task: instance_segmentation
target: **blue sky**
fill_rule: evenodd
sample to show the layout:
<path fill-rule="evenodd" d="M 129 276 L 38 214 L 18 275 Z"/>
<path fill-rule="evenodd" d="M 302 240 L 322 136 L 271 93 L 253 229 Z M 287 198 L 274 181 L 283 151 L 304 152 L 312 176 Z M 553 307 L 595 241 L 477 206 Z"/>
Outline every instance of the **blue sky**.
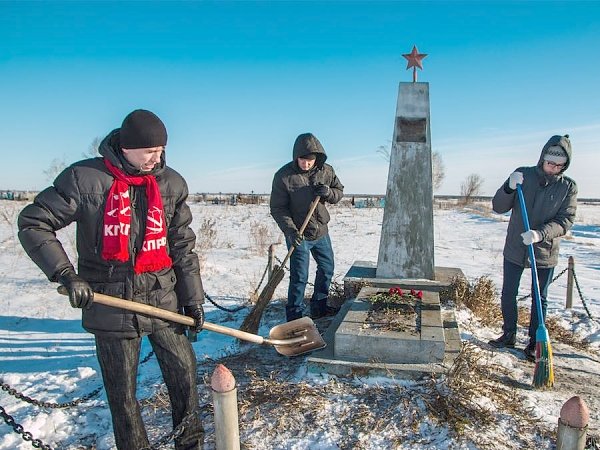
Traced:
<path fill-rule="evenodd" d="M 578 183 L 581 197 L 600 197 L 597 171 L 600 167 L 600 58 L 600 2 L 211 2 L 0 2 L 0 118 L 4 165 L 0 189 L 41 189 L 50 183 L 44 174 L 55 158 L 71 162 L 80 159 L 95 137 L 102 137 L 119 125 L 126 114 L 137 107 L 153 110 L 164 120 L 169 132 L 167 162 L 185 176 L 192 192 L 269 192 L 273 173 L 290 159 L 295 136 L 309 130 L 319 137 L 348 193 L 385 193 L 388 167 L 376 149 L 391 142 L 399 81 L 412 81 L 403 57 L 415 45 L 427 55 L 418 80 L 430 83 L 432 147 L 442 155 L 446 177 L 439 194 L 459 194 L 461 182 L 472 172 L 484 177 L 484 194 L 492 194 L 515 167 L 536 164 L 542 146 L 552 134 L 570 133 L 575 154 L 569 173 Z"/>

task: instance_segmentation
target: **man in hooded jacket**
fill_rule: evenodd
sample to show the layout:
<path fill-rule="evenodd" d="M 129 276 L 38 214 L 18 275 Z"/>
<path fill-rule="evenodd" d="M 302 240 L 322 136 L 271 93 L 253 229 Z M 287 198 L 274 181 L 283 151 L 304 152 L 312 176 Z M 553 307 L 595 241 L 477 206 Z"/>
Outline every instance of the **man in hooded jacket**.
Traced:
<path fill-rule="evenodd" d="M 181 327 L 160 319 L 94 303 L 92 293 L 97 292 L 175 312 L 182 311 L 196 320 L 196 332 L 201 329 L 204 319 L 202 305 L 204 296 L 197 255 L 193 252 L 196 237 L 190 227 L 192 216 L 186 201 L 188 191 L 185 179 L 165 164 L 166 129 L 162 121 L 149 110 L 134 110 L 124 120 L 121 127 L 111 132 L 99 146 L 100 157 L 80 161 L 67 168 L 19 214 L 19 238 L 26 252 L 51 281 L 58 282 L 67 288 L 71 306 L 82 309 L 82 326 L 95 336 L 97 355 L 111 412 L 117 449 L 135 450 L 150 446 L 136 397 L 136 384 L 141 338 L 147 336 L 157 357 L 168 390 L 172 408 L 173 425 L 177 426 L 185 419 L 186 425 L 182 435 L 174 441 L 177 450 L 202 448 L 203 432 L 198 416 L 195 354 Z M 78 256 L 77 274 L 55 232 L 73 222 L 77 223 L 76 240 Z"/>
<path fill-rule="evenodd" d="M 310 253 L 317 263 L 313 294 L 310 303 L 310 314 L 312 318 L 320 318 L 328 313 L 327 299 L 330 285 L 334 270 L 334 256 L 327 225 L 330 219 L 325 203 L 335 204 L 341 200 L 344 188 L 330 165 L 325 163 L 327 156 L 323 147 L 317 138 L 312 133 L 305 133 L 298 136 L 293 147 L 293 159 L 277 171 L 273 180 L 270 201 L 271 214 L 284 234 L 288 248 L 295 247 L 290 259 L 290 278 L 286 311 L 287 322 L 305 316 L 304 295 L 308 277 Z M 320 201 L 303 234 L 299 235 L 299 229 L 304 221 L 316 196 L 320 196 Z"/>
<path fill-rule="evenodd" d="M 550 138 L 543 148 L 537 166 L 517 168 L 497 191 L 492 201 L 494 211 L 501 214 L 512 210 L 504 246 L 503 283 L 501 298 L 501 306 L 503 318 L 503 333 L 500 337 L 489 342 L 493 346 L 499 348 L 506 347 L 513 348 L 516 342 L 517 322 L 518 316 L 517 297 L 520 281 L 524 268 L 529 266 L 528 245 L 533 244 L 537 270 L 542 308 L 542 313 L 545 320 L 547 305 L 547 292 L 557 263 L 561 237 L 569 231 L 575 219 L 577 202 L 577 186 L 574 180 L 564 175 L 571 162 L 572 154 L 571 144 L 568 135 L 562 136 L 555 135 Z M 531 317 L 529 327 L 529 342 L 524 351 L 527 358 L 531 360 L 535 358 L 536 333 L 538 326 L 538 315 L 532 287 L 532 296 Z M 526 231 L 522 220 L 520 203 L 516 194 L 517 184 L 521 184 L 530 224 L 530 231 Z"/>

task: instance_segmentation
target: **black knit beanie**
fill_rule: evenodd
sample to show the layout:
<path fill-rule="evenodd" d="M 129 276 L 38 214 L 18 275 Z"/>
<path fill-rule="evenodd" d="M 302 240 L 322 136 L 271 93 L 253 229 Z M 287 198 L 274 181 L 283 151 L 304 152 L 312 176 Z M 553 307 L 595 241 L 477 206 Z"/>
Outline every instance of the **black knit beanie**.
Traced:
<path fill-rule="evenodd" d="M 162 146 L 166 146 L 167 140 L 167 132 L 165 126 L 158 116 L 148 110 L 138 109 L 127 115 L 122 124 L 120 131 L 120 146 L 127 149 L 150 148 Z"/>

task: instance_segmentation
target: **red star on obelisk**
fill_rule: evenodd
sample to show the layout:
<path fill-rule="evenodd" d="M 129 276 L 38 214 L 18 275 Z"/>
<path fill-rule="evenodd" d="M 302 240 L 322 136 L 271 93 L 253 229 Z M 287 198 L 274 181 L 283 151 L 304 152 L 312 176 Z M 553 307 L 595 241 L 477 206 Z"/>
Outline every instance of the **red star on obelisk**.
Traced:
<path fill-rule="evenodd" d="M 407 70 L 413 66 L 413 82 L 417 82 L 417 73 L 416 68 L 418 67 L 422 70 L 423 68 L 422 61 L 428 54 L 420 54 L 415 44 L 410 54 L 405 54 L 401 55 L 408 60 L 407 66 Z"/>

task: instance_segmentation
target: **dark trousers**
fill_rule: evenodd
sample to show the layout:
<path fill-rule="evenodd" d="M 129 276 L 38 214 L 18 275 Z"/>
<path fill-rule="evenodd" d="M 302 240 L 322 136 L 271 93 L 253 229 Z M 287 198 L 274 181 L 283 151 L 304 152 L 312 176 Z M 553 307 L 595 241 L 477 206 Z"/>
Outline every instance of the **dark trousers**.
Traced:
<path fill-rule="evenodd" d="M 305 240 L 295 249 L 290 258 L 290 279 L 286 309 L 286 318 L 288 322 L 305 316 L 304 298 L 305 290 L 308 279 L 310 258 L 311 253 L 317 264 L 317 270 L 314 285 L 314 290 L 310 305 L 311 314 L 317 314 L 325 312 L 329 289 L 334 270 L 334 256 L 330 238 L 328 234 L 314 241 Z M 291 243 L 287 238 L 286 242 L 289 250 Z"/>
<path fill-rule="evenodd" d="M 116 445 L 119 450 L 138 450 L 149 445 L 148 439 L 141 415 L 139 403 L 136 398 L 136 381 L 139 359 L 141 338 L 125 339 L 96 336 L 96 347 L 111 414 Z M 184 334 L 176 334 L 173 328 L 167 327 L 151 334 L 148 337 L 157 358 L 169 395 L 172 409 L 173 427 L 177 426 L 187 414 L 194 413 L 195 417 L 185 429 L 182 436 L 175 440 L 175 448 L 179 450 L 202 449 L 203 431 L 197 412 L 199 404 L 196 386 L 196 358 L 190 343 Z"/>
<path fill-rule="evenodd" d="M 512 263 L 504 259 L 503 268 L 503 282 L 501 298 L 501 306 L 503 318 L 503 333 L 516 333 L 517 329 L 518 313 L 517 298 L 519 286 L 524 267 Z M 545 321 L 547 306 L 547 296 L 548 288 L 552 280 L 554 268 L 538 268 L 537 273 L 539 284 L 543 318 Z M 534 344 L 536 341 L 535 335 L 539 324 L 537 304 L 534 296 L 533 283 L 532 281 L 531 292 L 532 303 L 531 310 L 531 318 L 529 326 L 529 332 L 530 342 Z"/>

